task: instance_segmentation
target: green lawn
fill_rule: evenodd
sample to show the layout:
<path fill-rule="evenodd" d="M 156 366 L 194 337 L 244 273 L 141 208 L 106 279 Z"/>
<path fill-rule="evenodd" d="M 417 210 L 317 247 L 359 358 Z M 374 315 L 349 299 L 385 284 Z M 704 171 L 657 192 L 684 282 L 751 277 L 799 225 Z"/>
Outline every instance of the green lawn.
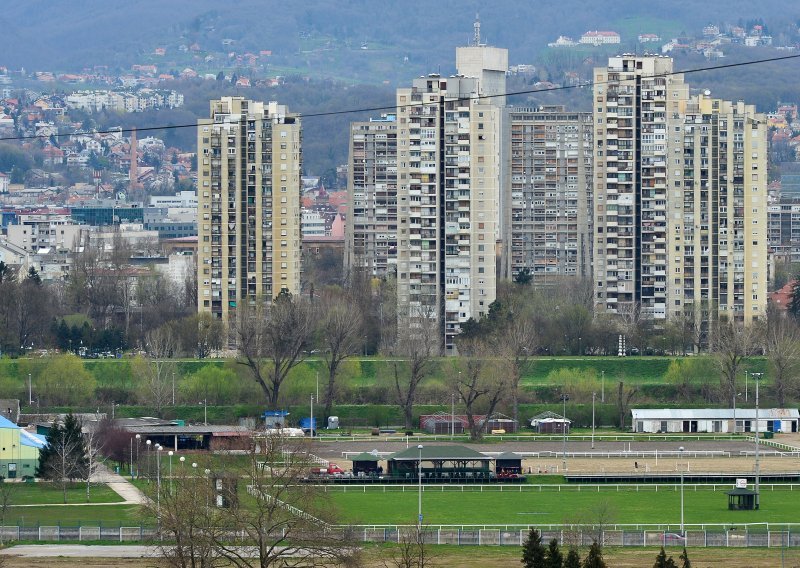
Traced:
<path fill-rule="evenodd" d="M 12 507 L 6 512 L 5 525 L 13 525 L 18 524 L 28 526 L 34 525 L 97 526 L 101 524 L 107 525 L 137 526 L 143 523 L 143 518 L 140 507 L 136 505 L 90 505 L 86 506 L 70 505 L 57 507 L 49 505 L 29 507 Z"/>
<path fill-rule="evenodd" d="M 47 482 L 27 483 L 9 483 L 3 487 L 9 491 L 11 505 L 18 505 L 59 504 L 63 503 L 63 493 L 61 487 Z M 105 485 L 92 485 L 90 492 L 90 503 L 118 503 L 123 501 L 122 497 Z M 86 484 L 74 484 L 67 488 L 67 503 L 86 503 Z"/>
<path fill-rule="evenodd" d="M 481 492 L 479 488 L 466 486 L 464 491 L 429 487 L 423 494 L 423 511 L 425 523 L 434 524 L 533 524 L 596 523 L 603 510 L 606 523 L 678 524 L 680 520 L 680 493 L 676 490 L 650 487 L 639 492 L 633 487 L 619 491 L 610 487 L 599 490 L 576 486 L 562 486 L 561 491 L 550 489 L 541 492 L 527 488 L 508 486 L 501 492 L 497 489 Z M 796 522 L 800 493 L 781 490 L 762 492 L 760 511 L 728 511 L 725 492 L 687 488 L 685 494 L 685 520 L 686 524 L 719 523 Z M 328 496 L 339 509 L 343 521 L 361 524 L 411 524 L 416 522 L 418 495 L 416 488 L 408 488 L 402 493 L 398 487 L 388 486 L 384 494 L 383 488 L 368 488 L 365 492 L 350 488 L 344 493 L 343 487 L 329 488 Z"/>

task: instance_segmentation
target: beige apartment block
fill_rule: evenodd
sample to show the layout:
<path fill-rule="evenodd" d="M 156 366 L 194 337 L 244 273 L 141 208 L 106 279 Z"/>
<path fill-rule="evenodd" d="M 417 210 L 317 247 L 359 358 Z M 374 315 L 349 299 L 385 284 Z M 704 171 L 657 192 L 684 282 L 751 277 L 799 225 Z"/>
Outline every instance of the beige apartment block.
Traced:
<path fill-rule="evenodd" d="M 397 256 L 397 125 L 395 114 L 388 114 L 370 121 L 351 123 L 348 171 L 348 210 L 345 231 L 345 269 L 348 273 L 353 270 L 366 270 L 371 276 L 382 277 L 396 268 Z"/>
<path fill-rule="evenodd" d="M 510 108 L 506 122 L 510 124 L 510 176 L 506 176 L 506 189 L 510 183 L 510 195 L 503 195 L 503 240 L 502 277 L 512 278 L 525 268 L 531 272 L 534 285 L 555 284 L 558 276 L 591 277 L 593 128 L 591 112 L 567 112 L 563 106 L 548 106 L 539 108 Z"/>
<path fill-rule="evenodd" d="M 664 320 L 667 316 L 668 257 L 667 242 L 668 159 L 667 136 L 670 120 L 678 120 L 681 108 L 688 96 L 688 88 L 679 74 L 672 75 L 673 61 L 669 57 L 624 55 L 610 58 L 608 66 L 594 70 L 595 167 L 594 172 L 594 265 L 596 310 L 600 312 Z"/>
<path fill-rule="evenodd" d="M 661 320 L 688 316 L 703 328 L 718 317 L 748 323 L 763 316 L 766 310 L 767 252 L 767 148 L 765 119 L 753 106 L 710 98 L 709 94 L 690 97 L 681 74 L 673 74 L 673 63 L 669 57 L 624 55 L 610 58 L 608 67 L 594 69 L 595 129 L 594 272 L 596 308 L 600 312 Z"/>
<path fill-rule="evenodd" d="M 401 329 L 414 329 L 424 318 L 433 319 L 438 325 L 443 352 L 448 355 L 456 354 L 455 338 L 466 320 L 485 316 L 496 294 L 496 239 L 498 234 L 500 161 L 502 110 L 490 100 L 480 100 L 479 79 L 460 76 L 444 77 L 435 74 L 415 79 L 411 87 L 397 90 L 398 252 L 398 310 Z"/>
<path fill-rule="evenodd" d="M 200 310 L 226 322 L 231 321 L 242 302 L 274 297 L 283 290 L 297 295 L 300 291 L 301 256 L 300 219 L 300 180 L 302 157 L 302 131 L 299 117 L 289 113 L 287 107 L 274 102 L 267 103 L 247 100 L 241 97 L 223 97 L 210 103 L 210 118 L 198 120 L 198 302 Z"/>
<path fill-rule="evenodd" d="M 765 115 L 756 112 L 754 106 L 699 95 L 690 99 L 682 110 L 682 125 L 675 125 L 670 135 L 673 182 L 670 211 L 671 225 L 669 236 L 670 264 L 670 312 L 675 316 L 686 314 L 694 317 L 698 325 L 707 325 L 717 311 L 721 318 L 747 323 L 765 316 L 767 288 L 767 128 Z"/>

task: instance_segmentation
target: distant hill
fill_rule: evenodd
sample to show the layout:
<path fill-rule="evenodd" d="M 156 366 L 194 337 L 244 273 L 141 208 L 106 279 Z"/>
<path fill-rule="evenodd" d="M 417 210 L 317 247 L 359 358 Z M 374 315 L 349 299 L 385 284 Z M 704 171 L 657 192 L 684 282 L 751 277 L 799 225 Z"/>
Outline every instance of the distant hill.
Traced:
<path fill-rule="evenodd" d="M 228 64 L 227 53 L 272 51 L 272 65 L 277 72 L 300 72 L 359 82 L 390 82 L 431 71 L 452 72 L 454 63 L 453 49 L 470 41 L 475 13 L 479 10 L 484 39 L 494 45 L 509 47 L 511 63 L 533 62 L 561 34 L 577 38 L 586 30 L 611 29 L 622 33 L 623 48 L 639 49 L 635 41 L 637 33 L 654 33 L 669 37 L 683 33 L 697 34 L 705 24 L 742 23 L 762 18 L 774 35 L 799 23 L 800 6 L 795 0 L 729 0 L 650 2 L 619 0 L 613 2 L 496 0 L 488 5 L 476 1 L 434 0 L 304 0 L 297 2 L 269 0 L 241 0 L 230 3 L 208 0 L 36 0 L 5 3 L 0 18 L 0 65 L 25 69 L 72 70 L 99 64 L 126 70 L 134 63 L 157 62 L 160 68 L 172 64 L 217 67 Z M 179 46 L 196 45 L 198 52 L 180 52 Z M 168 49 L 164 57 L 153 57 L 156 46 Z"/>

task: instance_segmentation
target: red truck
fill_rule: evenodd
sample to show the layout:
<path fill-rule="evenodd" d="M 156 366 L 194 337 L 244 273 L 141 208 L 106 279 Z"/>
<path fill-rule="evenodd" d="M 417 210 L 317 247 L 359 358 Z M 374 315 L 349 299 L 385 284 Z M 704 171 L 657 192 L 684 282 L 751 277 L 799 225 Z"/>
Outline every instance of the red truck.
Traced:
<path fill-rule="evenodd" d="M 345 473 L 337 464 L 333 463 L 329 463 L 328 467 L 315 467 L 310 470 L 311 475 L 316 476 L 339 476 Z"/>

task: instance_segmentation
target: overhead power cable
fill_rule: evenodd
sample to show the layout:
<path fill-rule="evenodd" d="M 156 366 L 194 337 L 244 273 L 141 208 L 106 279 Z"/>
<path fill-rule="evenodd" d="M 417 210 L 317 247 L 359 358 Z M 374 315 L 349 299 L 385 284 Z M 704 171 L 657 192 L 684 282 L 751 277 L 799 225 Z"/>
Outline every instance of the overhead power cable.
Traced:
<path fill-rule="evenodd" d="M 794 54 L 735 63 L 728 63 L 704 67 L 700 67 L 642 76 L 648 78 L 655 78 L 699 73 L 789 60 L 800 59 L 800 54 Z M 481 95 L 474 98 L 481 100 L 503 97 L 561 91 L 591 87 L 608 84 L 609 81 L 596 82 L 588 81 L 583 83 L 572 85 L 544 87 L 513 91 L 499 94 Z M 397 104 L 311 113 L 292 113 L 303 119 L 381 111 L 395 111 L 400 108 L 418 107 L 418 103 L 410 103 L 402 106 Z M 67 134 L 65 136 L 124 133 L 141 132 L 190 128 L 196 128 L 198 123 L 178 124 L 143 127 L 117 128 L 106 130 L 79 131 Z M 9 141 L 50 138 L 49 134 L 34 135 L 2 137 L 0 141 Z M 445 99 L 445 102 L 460 100 L 464 99 Z"/>

